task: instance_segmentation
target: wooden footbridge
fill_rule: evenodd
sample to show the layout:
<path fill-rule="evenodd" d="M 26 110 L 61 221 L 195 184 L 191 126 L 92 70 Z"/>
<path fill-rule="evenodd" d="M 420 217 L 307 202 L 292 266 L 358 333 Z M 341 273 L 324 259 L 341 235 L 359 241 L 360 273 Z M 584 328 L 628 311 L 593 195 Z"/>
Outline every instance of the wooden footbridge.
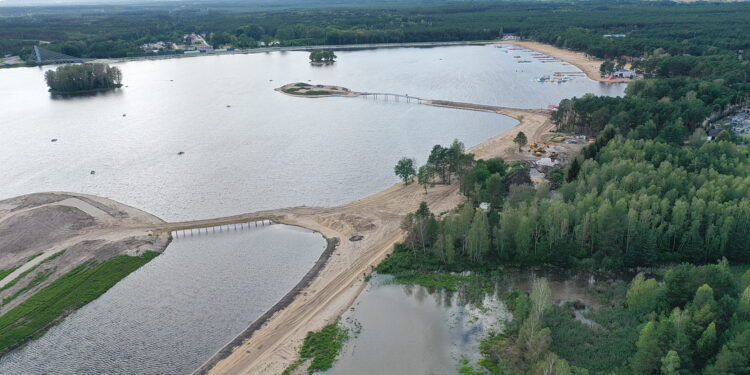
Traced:
<path fill-rule="evenodd" d="M 525 114 L 538 114 L 549 115 L 551 111 L 548 109 L 523 109 L 481 104 L 451 101 L 446 100 L 430 99 L 402 94 L 376 92 L 356 92 L 358 96 L 367 98 L 370 97 L 377 100 L 382 100 L 396 102 L 402 102 L 458 109 L 497 113 L 518 119 Z"/>
<path fill-rule="evenodd" d="M 427 100 L 422 98 L 411 96 L 407 94 L 382 93 L 372 92 L 359 92 L 358 95 L 365 98 L 370 97 L 377 100 L 381 99 L 386 101 L 390 100 L 396 102 L 404 101 L 407 103 L 411 103 L 422 104 Z"/>
<path fill-rule="evenodd" d="M 283 222 L 283 213 L 275 211 L 263 211 L 265 212 L 250 213 L 224 217 L 209 219 L 187 221 L 158 224 L 149 229 L 154 233 L 169 233 L 175 237 L 182 237 L 203 234 L 217 233 L 229 231 L 273 225 L 275 223 Z"/>

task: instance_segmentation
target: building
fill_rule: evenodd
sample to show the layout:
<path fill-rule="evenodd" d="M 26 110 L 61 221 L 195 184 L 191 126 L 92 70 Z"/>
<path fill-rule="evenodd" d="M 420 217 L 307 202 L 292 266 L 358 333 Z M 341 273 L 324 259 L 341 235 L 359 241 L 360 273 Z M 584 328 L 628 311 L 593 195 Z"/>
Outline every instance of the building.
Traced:
<path fill-rule="evenodd" d="M 142 45 L 141 47 L 144 51 L 157 53 L 161 50 L 167 49 L 168 47 L 166 43 L 162 41 L 158 41 L 160 42 L 152 43 L 147 43 Z"/>
<path fill-rule="evenodd" d="M 710 141 L 715 140 L 716 138 L 723 129 L 713 128 L 715 129 L 710 129 L 708 132 L 707 140 Z"/>
<path fill-rule="evenodd" d="M 624 69 L 620 70 L 618 70 L 614 72 L 613 72 L 612 76 L 618 78 L 628 78 L 632 79 L 636 77 L 636 73 L 632 71 Z"/>

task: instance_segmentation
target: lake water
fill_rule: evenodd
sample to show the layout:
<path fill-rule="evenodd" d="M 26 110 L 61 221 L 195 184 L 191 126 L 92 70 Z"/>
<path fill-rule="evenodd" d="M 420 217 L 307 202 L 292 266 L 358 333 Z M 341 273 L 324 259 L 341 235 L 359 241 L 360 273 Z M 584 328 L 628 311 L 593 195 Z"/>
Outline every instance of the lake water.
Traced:
<path fill-rule="evenodd" d="M 142 209 L 167 220 L 198 219 L 296 205 L 337 205 L 378 191 L 398 181 L 391 168 L 401 156 L 413 156 L 422 164 L 433 145 L 460 139 L 470 147 L 514 125 L 516 121 L 499 115 L 356 98 L 293 98 L 272 90 L 281 85 L 296 81 L 342 85 L 358 91 L 383 91 L 432 98 L 531 108 L 557 103 L 560 99 L 585 94 L 622 95 L 625 86 L 599 83 L 580 77 L 565 84 L 537 83 L 534 79 L 542 74 L 577 70 L 561 63 L 517 63 L 512 54 L 491 46 L 459 46 L 455 47 L 387 49 L 337 52 L 339 60 L 332 66 L 310 66 L 305 52 L 213 56 L 155 61 L 138 61 L 116 64 L 123 70 L 125 88 L 105 94 L 65 99 L 53 98 L 46 92 L 42 68 L 0 69 L 0 124 L 4 133 L 0 140 L 0 199 L 38 191 L 72 191 L 105 196 Z"/>
<path fill-rule="evenodd" d="M 176 238 L 164 253 L 125 278 L 99 298 L 85 306 L 41 337 L 21 349 L 0 358 L 0 374 L 76 374 L 81 375 L 94 374 L 189 374 L 283 297 L 307 272 L 317 260 L 326 246 L 326 241 L 320 234 L 301 228 L 277 224 L 269 226 Z"/>
<path fill-rule="evenodd" d="M 139 208 L 168 220 L 199 219 L 295 205 L 337 205 L 371 194 L 396 182 L 392 167 L 401 156 L 411 156 L 423 163 L 434 143 L 447 144 L 457 137 L 469 147 L 513 126 L 516 120 L 492 114 L 355 98 L 295 98 L 273 91 L 278 86 L 297 81 L 341 85 L 353 90 L 390 92 L 430 98 L 529 108 L 545 107 L 564 98 L 587 94 L 622 95 L 625 86 L 597 83 L 581 77 L 564 84 L 537 83 L 538 75 L 577 70 L 561 63 L 518 63 L 513 54 L 489 45 L 431 48 L 410 48 L 337 52 L 339 62 L 330 66 L 310 66 L 304 52 L 252 54 L 120 63 L 126 87 L 111 93 L 64 99 L 49 96 L 43 80 L 44 68 L 0 69 L 0 199 L 40 191 L 72 191 L 105 196 Z M 290 290 L 318 258 L 325 244 L 322 236 L 301 229 L 278 225 L 254 230 L 175 240 L 167 251 L 26 347 L 0 359 L 0 373 L 47 374 L 180 374 L 192 371 Z M 412 307 L 422 310 L 404 315 L 415 318 L 427 314 L 410 332 L 435 331 L 432 337 L 413 337 L 420 353 L 434 351 L 451 364 L 476 344 L 475 325 L 458 331 L 442 323 L 456 317 L 465 320 L 469 308 L 422 291 L 392 286 L 368 292 L 383 309 L 355 318 L 363 321 L 362 341 L 351 347 L 352 360 L 342 359 L 335 371 L 358 371 L 369 346 L 379 342 L 374 324 L 387 324 L 378 314 L 399 314 Z M 391 326 L 408 329 L 409 321 Z M 409 366 L 402 359 L 393 363 Z"/>

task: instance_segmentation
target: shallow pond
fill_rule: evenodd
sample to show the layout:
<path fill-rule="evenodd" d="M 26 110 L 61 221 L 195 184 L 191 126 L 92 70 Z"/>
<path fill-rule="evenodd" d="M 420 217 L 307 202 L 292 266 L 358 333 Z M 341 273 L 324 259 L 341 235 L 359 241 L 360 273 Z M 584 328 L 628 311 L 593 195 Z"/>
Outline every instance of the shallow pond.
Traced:
<path fill-rule="evenodd" d="M 494 282 L 494 293 L 487 293 L 480 290 L 459 288 L 458 293 L 431 289 L 416 285 L 403 285 L 394 283 L 391 275 L 374 275 L 365 290 L 358 298 L 352 309 L 342 316 L 342 322 L 350 331 L 350 337 L 333 368 L 325 374 L 335 375 L 356 374 L 378 375 L 383 374 L 456 374 L 463 358 L 474 364 L 480 356 L 479 344 L 489 331 L 501 332 L 512 317 L 501 298 L 505 293 L 515 290 L 530 292 L 533 279 L 543 277 L 548 280 L 554 303 L 579 302 L 587 307 L 597 305 L 591 293 L 598 280 L 592 275 L 575 275 L 550 270 L 540 271 L 521 271 L 510 271 Z M 585 310 L 575 310 L 576 318 L 586 324 L 595 324 L 585 317 Z"/>
<path fill-rule="evenodd" d="M 503 302 L 494 295 L 487 295 L 470 303 L 459 293 L 431 290 L 422 286 L 394 284 L 389 275 L 374 275 L 367 288 L 359 297 L 353 308 L 342 317 L 342 322 L 349 328 L 352 336 L 332 369 L 326 374 L 457 374 L 461 358 L 476 360 L 479 354 L 478 345 L 488 330 L 501 331 L 510 316 Z"/>

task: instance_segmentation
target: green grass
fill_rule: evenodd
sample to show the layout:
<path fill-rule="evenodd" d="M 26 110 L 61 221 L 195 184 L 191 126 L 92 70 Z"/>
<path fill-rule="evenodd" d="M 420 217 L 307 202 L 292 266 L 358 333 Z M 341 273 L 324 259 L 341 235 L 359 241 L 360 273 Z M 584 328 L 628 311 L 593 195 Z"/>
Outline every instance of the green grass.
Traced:
<path fill-rule="evenodd" d="M 476 278 L 476 276 L 471 276 L 447 273 L 432 273 L 410 272 L 404 272 L 393 276 L 395 276 L 394 280 L 400 284 L 415 285 L 423 286 L 428 288 L 441 289 L 451 291 L 456 291 L 462 286 Z"/>
<path fill-rule="evenodd" d="M 44 254 L 44 252 L 40 252 L 40 253 L 34 255 L 28 258 L 26 262 L 28 262 Z"/>
<path fill-rule="evenodd" d="M 66 250 L 62 250 L 43 260 L 38 264 L 25 271 L 15 278 L 0 288 L 0 292 L 1 292 L 12 287 L 16 284 L 26 276 L 37 269 L 41 265 L 54 259 L 62 255 Z M 28 262 L 29 261 L 43 254 L 44 253 L 39 253 L 29 258 Z M 18 269 L 17 267 L 12 270 Z M 2 303 L 5 304 L 5 302 Z"/>
<path fill-rule="evenodd" d="M 588 314 L 588 317 L 598 324 L 600 328 L 589 328 L 572 317 L 571 308 L 555 306 L 545 314 L 545 324 L 550 327 L 552 334 L 552 342 L 550 350 L 566 360 L 572 365 L 589 369 L 592 374 L 600 374 L 621 373 L 620 369 L 627 372 L 628 360 L 635 351 L 635 343 L 639 336 L 638 319 L 624 307 L 605 307 Z"/>
<path fill-rule="evenodd" d="M 10 302 L 17 297 L 27 291 L 32 289 L 46 280 L 54 271 L 54 269 L 49 269 L 39 273 L 25 286 L 17 291 L 9 297 L 3 298 L 2 303 L 4 305 Z"/>
<path fill-rule="evenodd" d="M 7 276 L 13 272 L 21 266 L 16 266 L 18 267 L 14 267 L 4 270 L 0 270 L 0 280 L 4 279 Z"/>
<path fill-rule="evenodd" d="M 331 94 L 331 92 L 327 90 L 310 90 L 303 93 L 301 94 L 306 95 L 327 95 Z"/>
<path fill-rule="evenodd" d="M 20 267 L 20 265 L 15 267 L 14 267 L 4 270 L 0 270 L 0 280 L 4 279 L 7 276 L 12 273 Z M 39 253 L 34 255 L 30 257 L 25 261 L 28 262 L 45 253 L 41 252 Z"/>
<path fill-rule="evenodd" d="M 122 255 L 111 258 L 101 263 L 90 262 L 77 267 L 54 281 L 19 305 L 0 317 L 0 353 L 6 352 L 25 341 L 39 336 L 59 318 L 95 299 L 106 291 L 127 275 L 156 257 L 160 253 L 148 251 L 140 257 L 135 257 Z"/>
<path fill-rule="evenodd" d="M 300 350 L 300 359 L 288 367 L 282 374 L 286 375 L 290 374 L 302 364 L 308 360 L 311 360 L 307 373 L 312 374 L 319 371 L 326 371 L 332 367 L 345 342 L 349 337 L 349 331 L 336 322 L 323 327 L 320 331 L 308 333 Z"/>

